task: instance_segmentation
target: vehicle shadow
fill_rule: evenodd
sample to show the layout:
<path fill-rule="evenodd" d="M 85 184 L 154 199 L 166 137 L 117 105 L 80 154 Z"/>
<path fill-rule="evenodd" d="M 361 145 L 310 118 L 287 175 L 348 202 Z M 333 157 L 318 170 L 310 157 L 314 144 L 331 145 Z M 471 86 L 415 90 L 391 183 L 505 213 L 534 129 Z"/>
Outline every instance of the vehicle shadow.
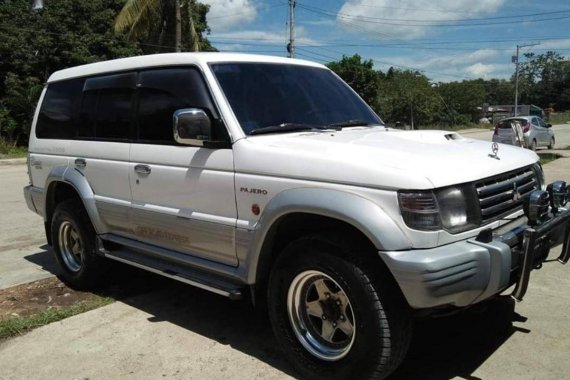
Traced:
<path fill-rule="evenodd" d="M 505 296 L 488 303 L 483 310 L 471 310 L 451 316 L 416 321 L 414 328 L 414 336 L 407 356 L 401 366 L 390 378 L 399 380 L 410 379 L 450 379 L 456 377 L 467 379 L 477 379 L 471 375 L 480 366 L 516 332 L 529 332 L 513 325 L 514 321 L 523 322 L 527 319 L 514 312 L 514 301 Z M 150 322 L 168 321 L 188 330 L 227 345 L 246 354 L 256 358 L 293 377 L 298 376 L 292 367 L 285 359 L 273 335 L 267 317 L 257 312 L 248 302 L 236 302 L 184 285 L 165 280 L 158 291 L 121 301 L 127 304 L 151 314 Z"/>
<path fill-rule="evenodd" d="M 152 315 L 148 320 L 152 323 L 166 321 L 240 351 L 261 361 L 292 377 L 298 377 L 291 365 L 285 359 L 274 337 L 267 317 L 252 307 L 249 302 L 238 302 L 119 263 L 113 263 L 112 269 L 107 273 L 104 286 L 93 292 L 103 296 L 111 296 L 119 301 Z M 498 297 L 481 307 L 450 316 L 417 320 L 414 325 L 414 333 L 408 354 L 400 367 L 390 378 L 394 380 L 421 379 L 443 380 L 458 377 L 466 379 L 478 379 L 471 375 L 516 332 L 528 333 L 530 331 L 514 326 L 512 322 L 523 322 L 527 319 L 516 313 L 514 301 L 508 297 Z M 57 275 L 58 271 L 50 251 L 26 256 L 26 259 Z"/>
<path fill-rule="evenodd" d="M 413 337 L 409 351 L 400 368 L 389 378 L 394 380 L 415 379 L 428 379 L 432 380 L 447 379 L 458 377 L 465 379 L 479 379 L 471 375 L 516 332 L 529 334 L 530 330 L 514 326 L 512 322 L 524 322 L 528 319 L 518 314 L 515 310 L 515 302 L 510 297 L 504 296 L 489 301 L 483 306 L 465 311 L 451 316 L 419 320 L 415 324 Z"/>
<path fill-rule="evenodd" d="M 42 270 L 58 276 L 61 272 L 55 261 L 51 247 L 47 244 L 38 247 L 38 252 L 25 256 L 24 259 L 38 266 Z"/>

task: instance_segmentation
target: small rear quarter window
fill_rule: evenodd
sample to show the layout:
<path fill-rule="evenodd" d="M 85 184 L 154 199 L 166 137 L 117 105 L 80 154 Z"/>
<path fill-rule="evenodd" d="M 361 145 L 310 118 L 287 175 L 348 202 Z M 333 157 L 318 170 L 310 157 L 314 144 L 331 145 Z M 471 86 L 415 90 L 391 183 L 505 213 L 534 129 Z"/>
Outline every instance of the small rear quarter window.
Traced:
<path fill-rule="evenodd" d="M 81 97 L 81 93 L 84 82 L 84 78 L 77 78 L 75 79 L 52 83 L 48 84 L 45 96 L 40 109 L 35 132 L 37 138 L 56 139 L 71 139 L 75 137 L 75 131 L 73 123 L 74 115 L 78 107 L 78 103 Z"/>

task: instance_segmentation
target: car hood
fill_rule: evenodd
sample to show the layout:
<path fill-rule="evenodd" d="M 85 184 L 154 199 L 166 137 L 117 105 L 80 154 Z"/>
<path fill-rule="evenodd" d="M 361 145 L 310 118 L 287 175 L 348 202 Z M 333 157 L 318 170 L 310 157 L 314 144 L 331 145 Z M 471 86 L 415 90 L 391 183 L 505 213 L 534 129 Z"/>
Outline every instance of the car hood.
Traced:
<path fill-rule="evenodd" d="M 404 131 L 378 127 L 368 128 L 346 128 L 340 131 L 313 132 L 256 136 L 240 140 L 234 144 L 235 164 L 237 173 L 245 173 L 330 182 L 389 189 L 425 189 L 469 182 L 533 164 L 539 160 L 534 152 L 516 147 L 500 144 L 496 157 L 492 150 L 492 143 L 465 138 L 455 132 L 439 131 Z"/>

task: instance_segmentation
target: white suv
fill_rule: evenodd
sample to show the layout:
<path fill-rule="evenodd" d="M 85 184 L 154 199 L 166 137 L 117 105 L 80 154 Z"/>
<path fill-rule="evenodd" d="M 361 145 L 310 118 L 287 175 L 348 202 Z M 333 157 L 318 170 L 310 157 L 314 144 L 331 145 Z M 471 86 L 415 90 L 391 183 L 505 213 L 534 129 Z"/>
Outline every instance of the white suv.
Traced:
<path fill-rule="evenodd" d="M 536 153 L 507 146 L 495 147 L 445 131 L 399 131 L 386 128 L 379 117 L 345 83 L 324 66 L 300 60 L 220 53 L 186 53 L 136 57 L 87 65 L 56 72 L 48 80 L 35 115 L 29 147 L 30 186 L 24 189 L 29 208 L 44 217 L 46 233 L 66 281 L 75 287 L 89 287 L 99 280 L 102 266 L 112 258 L 237 300 L 250 294 L 256 304 L 266 305 L 278 342 L 304 378 L 385 377 L 401 363 L 410 340 L 413 315 L 461 309 L 490 298 L 516 283 L 513 296 L 520 300 L 526 291 L 531 270 L 540 266 L 552 246 L 564 243 L 560 262 L 569 261 L 569 212 L 564 208 L 569 190 L 561 180 L 546 187 Z"/>

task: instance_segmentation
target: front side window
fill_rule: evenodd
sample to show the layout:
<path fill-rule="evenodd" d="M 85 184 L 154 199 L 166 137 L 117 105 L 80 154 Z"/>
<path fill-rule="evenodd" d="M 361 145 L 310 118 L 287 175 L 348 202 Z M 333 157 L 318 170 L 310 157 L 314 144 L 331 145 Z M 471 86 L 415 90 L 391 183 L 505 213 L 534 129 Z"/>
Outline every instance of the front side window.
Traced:
<path fill-rule="evenodd" d="M 140 73 L 138 88 L 138 104 L 136 116 L 136 121 L 138 128 L 138 140 L 150 143 L 174 143 L 173 132 L 173 115 L 176 110 L 188 108 L 212 109 L 207 88 L 199 72 L 195 68 L 187 67 L 183 68 L 169 68 L 144 71 Z"/>
<path fill-rule="evenodd" d="M 358 121 L 363 125 L 369 124 L 374 125 L 383 124 L 378 116 L 341 80 L 328 69 L 289 64 L 238 63 L 222 63 L 210 65 L 244 132 L 250 134 L 259 129 L 287 124 L 304 125 L 322 129 L 330 125 Z"/>

